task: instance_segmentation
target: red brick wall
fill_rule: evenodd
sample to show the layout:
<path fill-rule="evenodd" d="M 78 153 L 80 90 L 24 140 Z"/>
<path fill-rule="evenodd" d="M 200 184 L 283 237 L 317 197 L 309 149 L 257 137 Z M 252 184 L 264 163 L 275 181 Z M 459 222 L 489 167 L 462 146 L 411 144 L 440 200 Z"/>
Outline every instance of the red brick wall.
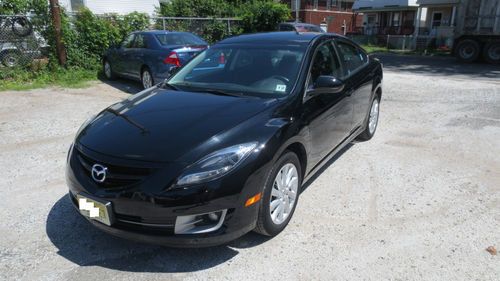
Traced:
<path fill-rule="evenodd" d="M 346 32 L 353 31 L 354 27 L 362 25 L 362 16 L 352 13 L 344 12 L 324 11 L 303 10 L 299 12 L 299 19 L 301 22 L 314 24 L 319 25 L 324 22 L 324 23 L 328 23 L 328 32 L 333 32 L 341 34 L 343 33 L 342 26 L 345 21 L 347 28 Z M 329 23 L 329 18 L 330 16 L 332 19 Z M 296 16 L 292 12 L 293 17 Z"/>

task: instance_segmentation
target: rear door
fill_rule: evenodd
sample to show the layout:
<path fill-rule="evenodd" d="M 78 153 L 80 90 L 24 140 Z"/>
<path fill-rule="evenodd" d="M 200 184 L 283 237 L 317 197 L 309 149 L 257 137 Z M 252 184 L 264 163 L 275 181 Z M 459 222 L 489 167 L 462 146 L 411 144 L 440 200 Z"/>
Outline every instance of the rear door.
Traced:
<path fill-rule="evenodd" d="M 346 90 L 350 96 L 351 95 L 354 107 L 353 112 L 353 125 L 352 130 L 356 129 L 363 124 L 364 120 L 367 116 L 368 110 L 371 104 L 371 94 L 373 83 L 372 83 L 375 73 L 368 69 L 368 57 L 365 52 L 355 45 L 345 40 L 337 39 L 336 44 L 344 71 L 342 79 L 344 80 Z"/>
<path fill-rule="evenodd" d="M 128 61 L 129 69 L 129 75 L 136 79 L 141 79 L 141 69 L 144 64 L 145 66 L 146 57 L 148 49 L 147 42 L 147 38 L 145 34 L 141 33 L 137 33 L 135 37 L 133 45 L 128 56 L 129 62 Z"/>

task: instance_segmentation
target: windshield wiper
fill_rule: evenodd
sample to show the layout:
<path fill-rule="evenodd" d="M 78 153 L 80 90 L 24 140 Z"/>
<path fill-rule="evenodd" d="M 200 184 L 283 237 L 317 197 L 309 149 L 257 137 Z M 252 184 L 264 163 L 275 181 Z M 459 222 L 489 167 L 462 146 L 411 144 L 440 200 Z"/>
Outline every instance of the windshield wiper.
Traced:
<path fill-rule="evenodd" d="M 145 127 L 138 123 L 133 120 L 127 116 L 113 109 L 109 108 L 108 108 L 104 110 L 107 111 L 115 115 L 116 116 L 121 117 L 126 121 L 136 127 L 141 130 L 142 134 L 148 134 L 149 132 Z"/>
<path fill-rule="evenodd" d="M 218 95 L 230 96 L 237 97 L 242 97 L 243 95 L 242 93 L 232 92 L 225 91 L 217 89 L 202 89 L 198 90 L 195 91 L 199 92 L 204 92 L 213 94 Z"/>
<path fill-rule="evenodd" d="M 161 86 L 163 88 L 167 87 L 171 89 L 176 91 L 180 91 L 181 90 L 177 87 L 165 81 Z"/>

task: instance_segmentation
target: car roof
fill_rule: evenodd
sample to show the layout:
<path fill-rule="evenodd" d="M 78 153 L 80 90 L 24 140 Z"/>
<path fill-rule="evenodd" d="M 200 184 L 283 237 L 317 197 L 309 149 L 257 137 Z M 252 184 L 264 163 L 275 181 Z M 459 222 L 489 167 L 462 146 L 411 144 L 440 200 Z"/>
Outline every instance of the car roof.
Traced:
<path fill-rule="evenodd" d="M 144 31 L 136 31 L 132 33 L 136 33 L 151 34 L 156 35 L 164 34 L 177 33 L 190 33 L 188 32 L 177 31 L 159 30 L 148 30 Z"/>
<path fill-rule="evenodd" d="M 310 26 L 319 27 L 319 25 L 309 23 L 293 22 L 285 22 L 287 23 L 282 23 L 279 25 L 283 25 L 300 26 Z"/>
<path fill-rule="evenodd" d="M 228 38 L 221 41 L 216 44 L 237 44 L 241 43 L 250 44 L 276 44 L 285 45 L 296 44 L 307 45 L 315 39 L 319 37 L 328 35 L 335 37 L 341 37 L 340 35 L 333 33 L 319 33 L 312 32 L 304 33 L 300 33 L 292 31 L 288 31 L 284 32 L 278 32 L 258 33 L 241 35 Z"/>

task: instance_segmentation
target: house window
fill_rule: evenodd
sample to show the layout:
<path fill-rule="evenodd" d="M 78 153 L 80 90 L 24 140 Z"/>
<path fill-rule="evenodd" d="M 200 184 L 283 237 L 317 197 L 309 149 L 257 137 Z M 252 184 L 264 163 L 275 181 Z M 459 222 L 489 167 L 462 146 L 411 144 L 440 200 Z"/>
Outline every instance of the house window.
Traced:
<path fill-rule="evenodd" d="M 318 9 L 318 0 L 314 0 L 313 5 L 313 9 L 316 10 Z"/>
<path fill-rule="evenodd" d="M 431 28 L 435 28 L 441 26 L 442 22 L 442 12 L 433 12 L 432 19 Z"/>
<path fill-rule="evenodd" d="M 393 12 L 392 25 L 392 26 L 397 27 L 400 25 L 400 14 L 399 12 L 395 12 L 394 14 Z"/>
<path fill-rule="evenodd" d="M 71 6 L 71 10 L 74 12 L 76 12 L 85 7 L 84 2 L 84 0 L 71 0 L 70 2 Z"/>
<path fill-rule="evenodd" d="M 371 14 L 367 16 L 367 24 L 370 25 L 374 25 L 376 22 L 376 16 L 375 14 Z"/>

